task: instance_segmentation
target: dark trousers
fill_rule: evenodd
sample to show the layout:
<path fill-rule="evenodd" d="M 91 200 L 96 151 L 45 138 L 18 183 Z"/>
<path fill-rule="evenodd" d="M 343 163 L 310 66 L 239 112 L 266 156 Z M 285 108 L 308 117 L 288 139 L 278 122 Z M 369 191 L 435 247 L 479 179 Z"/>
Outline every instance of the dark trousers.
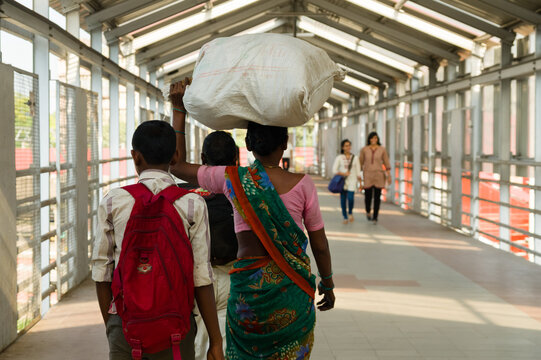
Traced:
<path fill-rule="evenodd" d="M 340 193 L 340 197 L 342 213 L 343 217 L 347 220 L 348 218 L 348 214 L 351 215 L 353 210 L 354 204 L 354 192 L 345 190 Z M 346 199 L 347 201 L 348 206 L 349 204 L 349 211 L 347 211 L 346 206 Z"/>
<path fill-rule="evenodd" d="M 288 157 L 283 157 L 282 159 L 282 163 L 283 169 L 287 171 L 289 169 L 290 165 L 290 158 Z"/>
<path fill-rule="evenodd" d="M 132 360 L 131 351 L 132 349 L 126 340 L 122 328 L 122 321 L 119 315 L 110 315 L 106 328 L 106 331 L 109 344 L 109 360 Z M 195 357 L 195 349 L 194 345 L 196 329 L 194 316 L 192 314 L 191 319 L 191 328 L 188 334 L 180 343 L 181 356 L 183 360 L 193 360 Z M 143 360 L 172 360 L 173 356 L 172 349 L 167 349 L 154 354 L 143 354 Z"/>
<path fill-rule="evenodd" d="M 383 190 L 372 185 L 372 187 L 364 189 L 365 195 L 365 207 L 367 215 L 371 212 L 371 208 L 372 198 L 374 198 L 374 210 L 372 218 L 373 220 L 377 220 L 378 216 L 381 199 L 380 199 L 382 191 Z"/>

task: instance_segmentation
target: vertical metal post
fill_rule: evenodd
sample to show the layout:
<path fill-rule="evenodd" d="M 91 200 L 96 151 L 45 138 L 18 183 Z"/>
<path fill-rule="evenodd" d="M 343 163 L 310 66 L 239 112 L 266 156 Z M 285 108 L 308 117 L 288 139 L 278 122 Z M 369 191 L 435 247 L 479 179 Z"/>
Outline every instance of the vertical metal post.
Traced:
<path fill-rule="evenodd" d="M 89 249 L 90 245 L 88 242 L 88 198 L 89 189 L 88 185 L 87 136 L 87 95 L 83 89 L 76 89 L 75 93 L 76 113 L 76 120 L 75 128 L 76 136 L 76 162 L 75 160 L 76 192 L 77 196 L 76 203 L 76 224 L 78 224 L 76 231 L 77 245 L 76 250 L 76 284 L 81 282 L 89 275 Z"/>
<path fill-rule="evenodd" d="M 470 222 L 472 229 L 472 235 L 477 238 L 478 235 L 479 221 L 477 217 L 479 213 L 479 173 L 482 165 L 479 161 L 481 153 L 481 133 L 483 100 L 482 97 L 482 89 L 480 85 L 473 85 L 471 89 L 471 115 L 472 125 L 471 148 L 472 163 L 471 194 L 471 202 L 470 211 L 471 215 Z M 471 60 L 471 76 L 476 76 L 481 74 L 482 59 L 483 51 L 480 45 L 476 45 Z"/>
<path fill-rule="evenodd" d="M 153 93 L 149 96 L 150 100 L 150 105 L 149 109 L 154 113 L 154 118 L 152 119 L 158 119 L 158 115 L 156 113 L 156 97 Z M 154 86 L 156 86 L 157 75 L 155 70 L 154 70 L 149 73 L 149 82 Z"/>
<path fill-rule="evenodd" d="M 495 145 L 495 154 L 498 146 L 499 159 L 506 162 L 500 164 L 498 168 L 500 175 L 500 204 L 510 204 L 510 188 L 509 184 L 510 178 L 510 166 L 508 161 L 510 160 L 510 139 L 511 127 L 510 123 L 511 113 L 511 79 L 505 79 L 500 81 L 499 92 L 499 97 L 494 98 L 499 100 L 495 102 L 495 106 L 499 109 L 494 127 L 498 129 L 499 137 L 495 137 L 499 145 Z M 507 240 L 511 240 L 510 232 L 509 228 L 504 225 L 510 225 L 510 208 L 506 206 L 500 205 L 500 237 Z M 501 60 L 501 67 L 504 68 L 510 65 L 512 60 L 511 45 L 502 41 Z M 510 252 L 510 246 L 506 243 L 500 242 L 500 248 Z"/>
<path fill-rule="evenodd" d="M 420 213 L 421 211 L 421 175 L 422 131 L 422 115 L 421 117 L 422 110 L 420 101 L 413 101 L 411 111 L 412 115 L 410 119 L 413 121 L 411 142 L 408 144 L 413 154 L 413 168 L 412 172 L 413 190 L 413 211 Z M 411 89 L 413 93 L 419 89 L 419 79 L 414 76 L 411 80 Z"/>
<path fill-rule="evenodd" d="M 435 164 L 435 160 L 434 156 L 435 152 L 435 131 L 436 97 L 432 96 L 429 98 L 428 115 L 429 119 L 428 124 L 428 217 L 431 218 L 431 215 L 434 211 L 434 202 L 435 200 L 434 195 L 435 175 L 434 170 Z M 429 88 L 435 87 L 437 84 L 437 76 L 436 78 L 437 68 L 429 68 Z"/>
<path fill-rule="evenodd" d="M 405 174 L 404 165 L 405 157 L 404 159 L 405 151 L 405 137 L 407 133 L 407 129 L 405 125 L 405 115 L 402 111 L 405 105 L 404 103 L 399 103 L 398 108 L 398 113 L 396 117 L 399 129 L 400 129 L 398 142 L 399 164 L 399 205 L 402 206 L 405 202 Z M 397 94 L 399 97 L 405 95 L 405 83 L 401 81 L 397 81 Z"/>
<path fill-rule="evenodd" d="M 159 118 L 162 119 L 162 117 L 165 113 L 164 112 L 164 100 L 163 98 L 159 98 L 158 103 L 158 108 Z M 158 87 L 161 89 L 165 88 L 164 87 L 164 79 L 162 76 L 158 81 Z"/>
<path fill-rule="evenodd" d="M 119 118 L 119 81 L 118 77 L 111 75 L 109 81 L 110 111 L 110 154 L 111 158 L 119 158 L 120 139 Z M 119 45 L 118 41 L 109 44 L 109 57 L 113 62 L 118 63 L 119 59 Z M 111 179 L 114 180 L 119 178 L 119 171 L 120 165 L 118 161 L 115 161 L 110 164 L 111 174 Z"/>
<path fill-rule="evenodd" d="M 535 139 L 538 139 L 535 143 L 535 160 L 537 163 L 541 162 L 541 141 L 538 140 L 541 139 L 541 69 L 536 69 L 535 76 L 535 121 Z M 541 167 L 537 166 L 535 169 L 535 184 L 537 188 L 534 195 L 535 199 L 535 209 L 541 209 L 541 191 L 539 188 L 539 184 L 541 181 Z M 537 57 L 541 56 L 541 25 L 536 26 L 535 39 L 535 56 Z M 541 214 L 534 214 L 534 229 L 537 234 L 541 233 Z M 541 251 L 541 239 L 535 239 L 535 251 Z M 535 258 L 535 262 L 541 265 L 541 257 L 537 256 Z"/>
<path fill-rule="evenodd" d="M 0 142 L 2 146 L 0 153 L 0 207 L 0 227 L 2 234 L 0 238 L 0 272 L 2 276 L 1 287 L 3 295 L 0 300 L 0 349 L 4 348 L 14 341 L 17 335 L 17 248 L 16 244 L 17 240 L 16 215 L 17 210 L 16 187 L 15 145 L 14 100 L 14 78 L 13 69 L 9 66 L 0 64 L 0 112 L 6 116 L 0 116 Z"/>
<path fill-rule="evenodd" d="M 126 122 L 126 141 L 127 157 L 130 153 L 131 148 L 131 142 L 136 125 L 135 120 L 135 114 L 139 109 L 135 109 L 135 87 L 133 83 L 128 83 L 126 88 L 127 94 L 127 99 Z M 127 176 L 130 177 L 136 174 L 135 165 L 130 159 L 127 163 Z M 131 180 L 128 182 L 132 183 L 135 181 Z"/>
<path fill-rule="evenodd" d="M 445 151 L 443 155 L 450 157 L 449 161 L 443 161 L 441 162 L 450 166 L 450 180 L 447 176 L 447 189 L 450 189 L 450 195 L 451 217 L 447 216 L 443 216 L 444 212 L 442 207 L 442 222 L 450 220 L 451 226 L 457 228 L 461 227 L 462 207 L 462 145 L 461 138 L 463 137 L 462 130 L 461 112 L 457 108 L 457 92 L 449 92 L 446 96 L 445 100 L 446 106 L 446 120 L 442 126 L 443 127 L 442 152 Z M 446 81 L 449 82 L 455 80 L 457 76 L 457 67 L 450 64 L 446 68 Z"/>
<path fill-rule="evenodd" d="M 61 174 L 61 146 L 56 146 L 56 188 L 56 217 L 57 221 L 56 226 L 56 262 L 57 268 L 56 275 L 57 279 L 56 283 L 57 293 L 57 300 L 60 301 L 62 297 L 62 248 L 61 244 L 62 232 L 61 226 L 62 220 L 62 216 L 61 207 L 62 203 L 60 174 Z M 56 109 L 55 128 L 56 132 L 55 137 L 56 143 L 59 144 L 60 138 L 60 126 L 61 122 L 60 117 L 60 84 L 57 80 L 55 83 L 56 95 Z"/>
<path fill-rule="evenodd" d="M 387 121 L 389 122 L 389 129 L 390 133 L 388 138 L 390 139 L 390 143 L 385 145 L 387 148 L 390 162 L 391 166 L 391 185 L 389 188 L 389 196 L 387 201 L 391 202 L 395 202 L 395 195 L 396 191 L 395 187 L 396 175 L 396 148 L 398 144 L 396 142 L 396 126 L 397 122 L 396 115 L 396 108 L 393 106 L 386 108 Z M 391 83 L 387 90 L 387 98 L 389 99 L 393 98 L 396 94 L 396 83 Z"/>
<path fill-rule="evenodd" d="M 102 71 L 101 66 L 93 65 L 91 71 L 91 88 L 93 92 L 97 93 L 97 100 L 98 134 L 98 158 L 103 160 L 103 135 L 102 112 L 102 105 L 103 101 L 102 90 Z M 102 31 L 101 26 L 91 30 L 91 44 L 92 48 L 100 53 L 102 52 Z M 98 172 L 99 174 L 99 183 L 103 183 L 103 165 L 100 163 Z M 98 197 L 102 198 L 102 189 L 100 186 L 99 189 Z"/>
<path fill-rule="evenodd" d="M 49 77 L 49 43 L 48 39 L 35 33 L 33 41 L 33 59 L 34 73 L 38 75 L 39 123 L 40 135 L 39 133 L 40 145 L 40 167 L 48 167 L 50 162 L 49 155 L 50 142 L 49 139 Z M 40 201 L 48 200 L 50 196 L 50 173 L 40 174 Z M 50 231 L 50 221 L 49 216 L 50 206 L 40 208 L 40 233 L 43 234 Z M 41 267 L 49 265 L 50 245 L 50 241 L 47 240 L 41 243 L 39 258 Z M 49 0 L 34 0 L 33 5 L 34 11 L 43 16 L 48 18 L 49 10 Z M 41 287 L 38 293 L 42 294 L 42 289 L 50 288 L 50 273 L 46 273 L 41 279 Z M 48 297 L 41 302 L 41 314 L 43 315 L 50 308 L 50 297 Z"/>
<path fill-rule="evenodd" d="M 140 108 L 144 109 L 148 109 L 148 100 L 147 93 L 145 88 L 140 89 Z M 139 67 L 139 69 L 140 77 L 145 81 L 149 80 L 148 79 L 148 73 L 147 66 L 144 64 Z M 140 121 L 141 123 L 145 121 L 149 120 L 146 111 L 142 114 Z"/>
<path fill-rule="evenodd" d="M 67 67 L 66 71 L 68 84 L 76 86 L 80 86 L 80 60 L 77 54 L 69 52 L 68 53 L 66 65 Z M 72 35 L 78 39 L 80 38 L 80 25 L 79 4 L 74 4 L 73 6 L 66 10 L 66 30 Z"/>

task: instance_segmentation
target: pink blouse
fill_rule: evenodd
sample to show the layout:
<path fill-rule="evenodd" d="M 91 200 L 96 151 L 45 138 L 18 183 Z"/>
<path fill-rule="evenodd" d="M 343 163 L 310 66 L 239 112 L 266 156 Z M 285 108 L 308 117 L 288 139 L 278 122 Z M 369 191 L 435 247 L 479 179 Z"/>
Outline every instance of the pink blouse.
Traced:
<path fill-rule="evenodd" d="M 303 223 L 308 231 L 314 231 L 322 229 L 324 225 L 319 206 L 316 188 L 310 176 L 305 175 L 291 190 L 284 194 L 279 195 L 298 227 L 304 231 Z M 216 193 L 224 193 L 231 202 L 225 179 L 225 166 L 200 166 L 197 176 L 199 185 L 206 190 Z M 235 229 L 235 232 L 248 231 L 252 229 L 244 220 L 233 205 Z"/>

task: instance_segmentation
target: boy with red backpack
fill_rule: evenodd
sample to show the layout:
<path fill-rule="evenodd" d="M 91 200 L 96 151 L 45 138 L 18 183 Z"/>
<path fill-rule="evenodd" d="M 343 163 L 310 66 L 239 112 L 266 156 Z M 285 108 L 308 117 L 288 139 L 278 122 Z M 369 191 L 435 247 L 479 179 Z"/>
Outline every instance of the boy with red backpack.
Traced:
<path fill-rule="evenodd" d="M 169 165 L 175 163 L 179 155 L 176 149 L 176 136 L 172 127 L 164 121 L 148 121 L 137 127 L 132 140 L 132 155 L 139 178 L 138 184 L 111 190 L 101 202 L 98 211 L 98 234 L 95 240 L 92 259 L 92 277 L 96 284 L 99 305 L 107 330 L 110 351 L 109 360 L 159 360 L 163 359 L 188 360 L 194 358 L 194 346 L 195 326 L 192 313 L 194 294 L 210 338 L 210 347 L 207 353 L 207 360 L 223 359 L 222 341 L 216 313 L 213 285 L 213 277 L 209 253 L 209 231 L 205 201 L 199 196 L 178 188 L 168 171 Z"/>

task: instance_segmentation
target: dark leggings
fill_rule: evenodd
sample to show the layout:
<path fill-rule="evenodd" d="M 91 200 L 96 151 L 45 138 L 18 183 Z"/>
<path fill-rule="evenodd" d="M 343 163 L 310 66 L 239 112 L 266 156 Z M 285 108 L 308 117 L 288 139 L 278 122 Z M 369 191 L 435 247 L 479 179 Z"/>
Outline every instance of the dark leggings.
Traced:
<path fill-rule="evenodd" d="M 347 220 L 348 218 L 348 212 L 350 216 L 352 213 L 354 205 L 354 192 L 345 190 L 340 193 L 340 197 L 342 212 L 343 217 Z M 346 206 L 346 198 L 349 206 L 349 212 L 347 211 Z"/>
<path fill-rule="evenodd" d="M 371 210 L 371 204 L 373 195 L 374 197 L 374 210 L 372 218 L 373 220 L 377 220 L 379 211 L 380 203 L 381 202 L 380 198 L 382 190 L 382 189 L 372 186 L 372 187 L 364 189 L 365 193 L 365 205 L 366 213 L 369 214 Z"/>

